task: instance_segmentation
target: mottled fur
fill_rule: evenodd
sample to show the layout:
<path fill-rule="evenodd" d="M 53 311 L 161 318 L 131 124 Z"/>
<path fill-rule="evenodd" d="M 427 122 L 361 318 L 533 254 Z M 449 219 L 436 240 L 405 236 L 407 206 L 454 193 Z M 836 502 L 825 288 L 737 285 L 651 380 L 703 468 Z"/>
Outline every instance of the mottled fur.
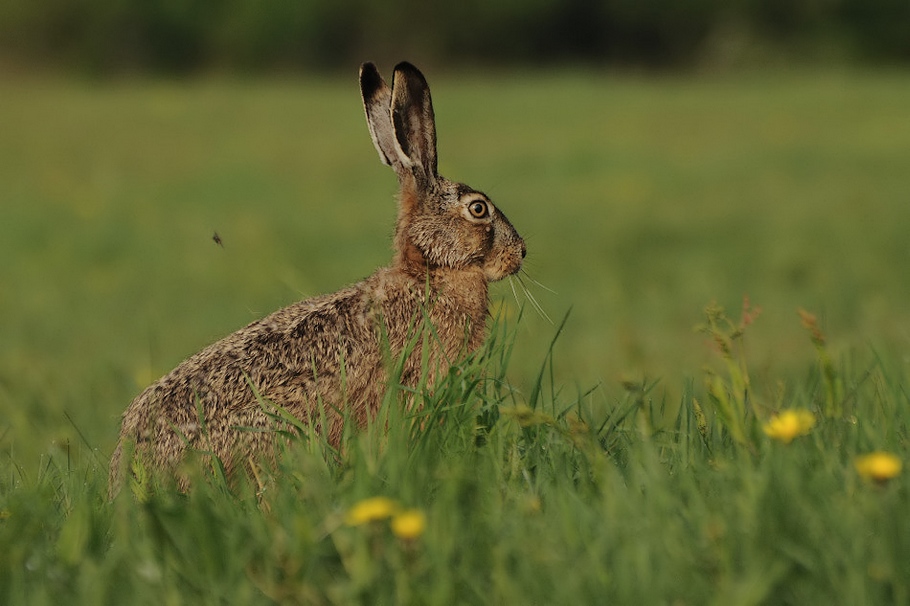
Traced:
<path fill-rule="evenodd" d="M 340 440 L 345 409 L 361 427 L 374 415 L 387 389 L 389 354 L 396 360 L 428 319 L 433 328 L 429 352 L 414 351 L 405 362 L 400 382 L 413 387 L 421 380 L 421 353 L 429 353 L 431 375 L 479 347 L 485 335 L 489 283 L 519 271 L 526 245 L 509 222 L 482 193 L 437 175 L 435 122 L 429 89 L 421 73 L 407 62 L 397 65 L 391 89 L 369 62 L 360 71 L 361 90 L 370 133 L 382 161 L 394 168 L 400 183 L 399 212 L 394 241 L 395 255 L 392 264 L 358 283 L 337 292 L 296 303 L 251 324 L 195 354 L 142 392 L 124 412 L 120 438 L 111 461 L 110 494 L 117 494 L 125 469 L 124 453 L 132 453 L 149 470 L 174 472 L 189 448 L 219 456 L 228 473 L 275 452 L 275 418 L 265 412 L 261 399 L 278 404 L 305 424 L 319 425 L 334 445 Z"/>

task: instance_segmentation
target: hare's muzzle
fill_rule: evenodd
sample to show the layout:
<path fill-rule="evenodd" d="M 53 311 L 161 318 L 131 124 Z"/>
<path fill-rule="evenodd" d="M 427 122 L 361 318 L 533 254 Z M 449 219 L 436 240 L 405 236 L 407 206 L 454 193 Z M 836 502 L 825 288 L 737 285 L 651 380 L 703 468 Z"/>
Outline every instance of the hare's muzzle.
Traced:
<path fill-rule="evenodd" d="M 493 247 L 484 265 L 484 269 L 487 279 L 491 281 L 496 281 L 517 273 L 521 268 L 523 259 L 527 256 L 527 249 L 524 241 L 504 216 L 500 215 L 501 221 L 497 222 Z"/>

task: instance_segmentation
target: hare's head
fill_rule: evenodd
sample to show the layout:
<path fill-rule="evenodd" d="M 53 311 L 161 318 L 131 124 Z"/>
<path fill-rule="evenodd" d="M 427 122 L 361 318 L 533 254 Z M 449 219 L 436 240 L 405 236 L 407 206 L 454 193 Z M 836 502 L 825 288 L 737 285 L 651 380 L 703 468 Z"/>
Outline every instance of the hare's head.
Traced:
<path fill-rule="evenodd" d="M 466 185 L 449 180 L 437 174 L 436 134 L 434 114 L 429 88 L 421 72 L 407 62 L 395 66 L 391 88 L 386 84 L 372 63 L 365 63 L 360 69 L 360 83 L 366 115 L 372 139 L 382 161 L 395 170 L 401 187 L 399 212 L 395 241 L 397 254 L 396 261 L 406 271 L 422 277 L 429 269 L 481 267 L 488 282 L 498 280 L 518 272 L 526 251 L 524 242 L 504 214 L 497 209 L 486 195 Z"/>

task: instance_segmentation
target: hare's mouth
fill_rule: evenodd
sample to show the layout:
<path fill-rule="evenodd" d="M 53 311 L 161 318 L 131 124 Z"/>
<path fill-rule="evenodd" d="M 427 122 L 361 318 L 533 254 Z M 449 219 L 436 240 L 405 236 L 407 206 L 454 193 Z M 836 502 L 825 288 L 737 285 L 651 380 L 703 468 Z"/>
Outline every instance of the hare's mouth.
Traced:
<path fill-rule="evenodd" d="M 487 261 L 484 266 L 484 272 L 488 281 L 492 282 L 501 280 L 516 274 L 521 270 L 523 259 L 525 255 L 525 249 L 522 244 L 522 247 L 511 252 L 510 254 L 492 259 Z"/>

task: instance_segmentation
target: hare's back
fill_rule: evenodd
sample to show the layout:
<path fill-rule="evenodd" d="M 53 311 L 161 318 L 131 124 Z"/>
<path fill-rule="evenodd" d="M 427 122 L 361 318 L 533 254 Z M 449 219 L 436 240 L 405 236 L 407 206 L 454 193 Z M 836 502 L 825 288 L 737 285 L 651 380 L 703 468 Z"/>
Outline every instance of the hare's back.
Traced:
<path fill-rule="evenodd" d="M 364 320 L 363 299 L 358 289 L 352 287 L 333 294 L 303 301 L 282 309 L 237 331 L 193 355 L 149 387 L 134 400 L 124 415 L 124 431 L 132 426 L 135 440 L 142 442 L 144 438 L 155 440 L 153 427 L 183 431 L 187 438 L 205 423 L 208 431 L 254 421 L 261 412 L 261 400 L 266 399 L 299 413 L 316 397 L 332 397 L 341 367 L 362 356 L 363 343 L 370 340 L 370 328 Z"/>

